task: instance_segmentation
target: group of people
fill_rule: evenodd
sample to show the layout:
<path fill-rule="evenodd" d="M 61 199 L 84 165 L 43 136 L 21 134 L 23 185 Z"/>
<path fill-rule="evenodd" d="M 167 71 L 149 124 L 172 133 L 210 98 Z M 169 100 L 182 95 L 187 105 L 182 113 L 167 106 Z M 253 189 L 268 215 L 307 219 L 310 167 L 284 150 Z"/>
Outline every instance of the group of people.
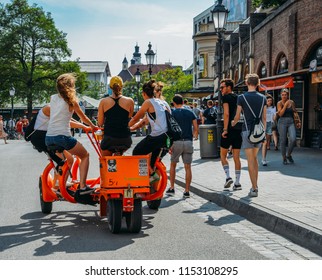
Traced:
<path fill-rule="evenodd" d="M 274 122 L 277 121 L 277 125 L 280 141 L 280 146 L 283 160 L 283 164 L 294 163 L 292 153 L 296 143 L 296 128 L 300 128 L 301 123 L 295 128 L 294 114 L 296 111 L 295 102 L 289 99 L 289 92 L 286 88 L 281 90 L 281 99 L 277 104 L 277 111 L 273 105 L 273 98 L 269 95 L 266 96 L 259 93 L 256 90 L 259 85 L 259 77 L 255 74 L 248 74 L 245 81 L 248 88 L 248 91 L 238 96 L 232 92 L 235 83 L 230 79 L 225 79 L 221 81 L 220 88 L 223 98 L 223 117 L 224 121 L 223 130 L 221 137 L 220 157 L 223 168 L 226 175 L 225 189 L 229 189 L 234 182 L 233 190 L 241 190 L 240 177 L 241 172 L 240 153 L 241 147 L 245 150 L 248 166 L 249 175 L 252 186 L 249 192 L 250 197 L 258 197 L 258 166 L 257 153 L 262 146 L 262 162 L 263 166 L 267 166 L 266 156 L 273 132 L 272 130 Z M 251 128 L 254 122 L 255 116 L 261 120 L 266 134 L 266 137 L 263 142 L 255 144 L 251 142 L 248 136 Z M 232 148 L 235 170 L 235 182 L 231 179 L 227 155 L 230 147 Z M 276 135 L 273 135 L 274 138 L 275 150 L 277 150 L 277 142 Z M 244 121 L 241 124 L 240 120 L 242 113 Z M 288 144 L 286 148 L 287 140 Z"/>
<path fill-rule="evenodd" d="M 0 115 L 0 138 L 4 139 L 5 144 L 9 144 L 7 140 L 10 134 L 16 133 L 16 136 L 18 140 L 22 139 L 24 135 L 26 129 L 29 124 L 29 119 L 28 121 L 27 116 L 21 117 L 20 117 L 16 120 L 12 118 L 6 121 L 4 120 L 2 115 Z"/>
<path fill-rule="evenodd" d="M 122 153 L 132 145 L 131 131 L 146 125 L 150 126 L 151 132 L 136 145 L 133 150 L 133 155 L 144 155 L 151 154 L 150 167 L 150 183 L 152 184 L 160 179 L 155 170 L 155 162 L 161 150 L 165 147 L 169 148 L 171 156 L 170 175 L 170 187 L 165 193 L 173 195 L 177 164 L 181 156 L 184 164 L 186 185 L 183 197 L 190 197 L 189 190 L 192 178 L 191 168 L 193 149 L 193 140 L 198 138 L 198 118 L 191 108 L 186 108 L 182 96 L 177 94 L 173 98 L 174 111 L 162 96 L 163 84 L 152 79 L 142 86 L 142 94 L 144 101 L 138 112 L 133 117 L 134 109 L 134 99 L 122 95 L 123 81 L 119 76 L 112 77 L 109 84 L 113 95 L 103 98 L 99 103 L 97 119 L 97 126 L 88 118 L 80 107 L 77 99 L 75 86 L 76 78 L 73 74 L 68 73 L 59 76 L 56 83 L 57 93 L 51 96 L 50 103 L 38 113 L 31 141 L 39 150 L 47 152 L 58 164 L 62 164 L 62 155 L 54 153 L 48 146 L 57 145 L 64 148 L 64 156 L 67 160 L 69 165 L 73 165 L 73 155 L 80 157 L 80 174 L 79 187 L 77 191 L 78 196 L 89 194 L 94 190 L 86 185 L 86 180 L 89 167 L 89 154 L 82 144 L 71 135 L 71 127 L 95 131 L 100 127 L 104 128 L 104 135 L 101 144 L 102 156 L 109 156 L 117 152 Z M 293 163 L 292 152 L 295 142 L 295 128 L 292 113 L 295 109 L 295 103 L 288 98 L 288 90 L 283 90 L 281 94 L 282 99 L 278 102 L 276 115 L 271 109 L 272 99 L 257 92 L 256 89 L 259 84 L 259 77 L 255 74 L 250 74 L 246 76 L 247 92 L 239 96 L 233 93 L 234 83 L 229 79 L 221 80 L 220 87 L 223 98 L 223 130 L 221 136 L 220 158 L 226 176 L 225 189 L 229 189 L 233 183 L 233 190 L 241 190 L 240 178 L 241 172 L 240 149 L 244 147 L 248 165 L 248 170 L 252 186 L 249 193 L 251 197 L 258 196 L 258 167 L 257 154 L 262 144 L 252 144 L 248 138 L 248 129 L 252 124 L 254 112 L 262 121 L 268 135 L 271 135 L 271 128 L 275 115 L 279 117 L 278 126 L 283 163 Z M 182 138 L 173 142 L 167 134 L 168 129 L 165 111 L 167 110 L 172 113 L 182 130 Z M 232 149 L 235 168 L 235 181 L 231 178 L 227 154 Z M 287 154 L 285 144 L 288 133 L 290 140 Z M 81 122 L 77 122 L 72 117 L 74 112 L 78 115 Z M 242 112 L 244 121 L 239 122 Z M 1 115 L 0 117 L 0 134 L 1 132 Z M 267 146 L 264 142 L 265 150 Z"/>

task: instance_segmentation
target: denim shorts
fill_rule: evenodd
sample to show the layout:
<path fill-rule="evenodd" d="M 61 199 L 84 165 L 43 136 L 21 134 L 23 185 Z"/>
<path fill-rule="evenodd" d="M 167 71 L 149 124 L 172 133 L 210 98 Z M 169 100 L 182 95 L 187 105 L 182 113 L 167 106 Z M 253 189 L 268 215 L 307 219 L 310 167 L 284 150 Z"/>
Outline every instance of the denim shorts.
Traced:
<path fill-rule="evenodd" d="M 267 122 L 266 125 L 266 134 L 268 135 L 272 135 L 272 122 Z"/>
<path fill-rule="evenodd" d="M 46 136 L 45 142 L 46 144 L 46 146 L 55 145 L 63 147 L 65 150 L 69 150 L 75 147 L 77 143 L 77 140 L 71 136 L 57 135 L 59 136 Z"/>

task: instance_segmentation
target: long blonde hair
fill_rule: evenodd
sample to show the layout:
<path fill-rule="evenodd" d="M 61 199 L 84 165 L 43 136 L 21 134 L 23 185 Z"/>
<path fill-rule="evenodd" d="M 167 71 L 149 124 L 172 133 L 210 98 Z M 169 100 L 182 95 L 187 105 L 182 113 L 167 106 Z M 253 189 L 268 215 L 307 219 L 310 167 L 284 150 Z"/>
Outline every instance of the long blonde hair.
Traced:
<path fill-rule="evenodd" d="M 76 90 L 75 87 L 76 79 L 76 75 L 73 73 L 66 73 L 61 75 L 57 78 L 56 85 L 57 90 L 66 103 L 71 107 L 73 107 L 74 102 L 77 102 Z"/>

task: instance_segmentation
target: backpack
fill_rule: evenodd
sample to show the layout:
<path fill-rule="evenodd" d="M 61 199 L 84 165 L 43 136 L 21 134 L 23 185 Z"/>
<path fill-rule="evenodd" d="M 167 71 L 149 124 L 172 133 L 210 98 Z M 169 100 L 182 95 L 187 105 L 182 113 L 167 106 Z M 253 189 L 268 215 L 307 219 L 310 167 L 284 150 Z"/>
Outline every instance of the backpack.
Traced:
<path fill-rule="evenodd" d="M 34 128 L 35 124 L 38 114 L 37 112 L 37 115 L 33 117 L 29 124 L 26 128 L 24 135 L 24 139 L 27 141 L 30 141 L 31 140 L 31 136 L 34 132 L 35 130 Z"/>
<path fill-rule="evenodd" d="M 247 125 L 247 121 L 245 121 L 246 128 L 249 132 L 248 136 L 248 140 L 253 144 L 257 144 L 263 142 L 265 139 L 265 135 L 266 135 L 265 131 L 264 126 L 260 117 L 261 116 L 264 105 L 264 102 L 265 98 L 263 98 L 263 100 L 260 112 L 258 117 L 257 117 L 247 101 L 246 97 L 243 95 L 242 95 L 248 107 L 252 113 L 254 117 L 253 121 L 250 128 L 248 129 Z"/>
<path fill-rule="evenodd" d="M 167 124 L 168 128 L 167 135 L 172 141 L 176 141 L 182 139 L 182 130 L 175 118 L 172 116 L 168 110 L 165 110 Z"/>

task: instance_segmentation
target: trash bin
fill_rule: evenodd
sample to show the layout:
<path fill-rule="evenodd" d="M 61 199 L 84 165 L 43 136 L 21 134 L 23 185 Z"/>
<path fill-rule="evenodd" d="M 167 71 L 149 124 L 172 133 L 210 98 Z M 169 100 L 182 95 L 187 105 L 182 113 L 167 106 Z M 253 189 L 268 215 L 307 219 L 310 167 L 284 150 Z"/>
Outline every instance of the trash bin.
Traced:
<path fill-rule="evenodd" d="M 205 125 L 199 125 L 200 153 L 201 158 L 217 158 L 219 157 L 218 148 L 218 143 L 216 135 L 217 127 L 217 125 L 213 124 L 209 124 Z"/>

